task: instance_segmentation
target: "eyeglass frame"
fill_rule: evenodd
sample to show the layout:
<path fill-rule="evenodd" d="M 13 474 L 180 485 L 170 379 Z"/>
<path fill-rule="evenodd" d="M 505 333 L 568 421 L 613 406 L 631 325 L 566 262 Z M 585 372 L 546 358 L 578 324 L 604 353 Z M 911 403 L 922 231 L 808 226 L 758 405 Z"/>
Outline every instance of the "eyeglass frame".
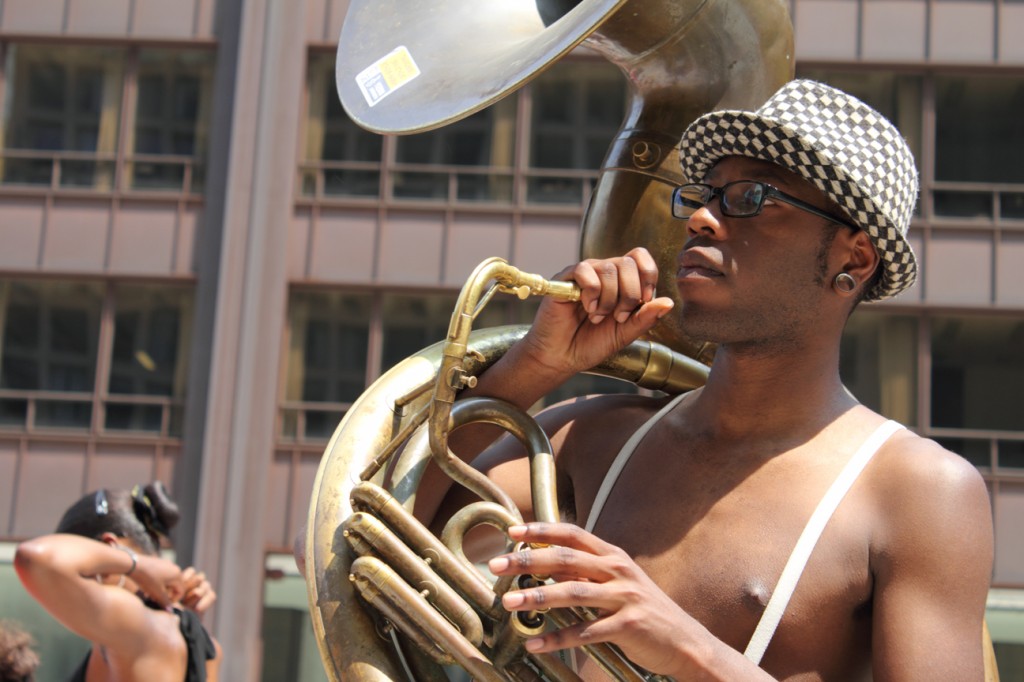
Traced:
<path fill-rule="evenodd" d="M 686 183 L 675 188 L 672 193 L 671 202 L 672 214 L 674 218 L 681 220 L 689 220 L 693 213 L 688 216 L 678 216 L 675 207 L 681 203 L 680 195 L 684 189 L 697 187 L 710 192 L 707 198 L 701 206 L 696 208 L 694 212 L 710 204 L 716 196 L 719 197 L 722 214 L 728 217 L 743 218 L 754 217 L 760 214 L 767 198 L 771 197 L 834 223 L 843 225 L 857 231 L 862 229 L 850 221 L 826 212 L 812 205 L 782 191 L 768 183 L 754 180 L 736 180 L 718 187 L 705 183 Z M 721 200 L 727 188 L 743 183 L 763 186 L 764 191 L 754 212 L 745 214 L 736 214 L 731 212 Z"/>

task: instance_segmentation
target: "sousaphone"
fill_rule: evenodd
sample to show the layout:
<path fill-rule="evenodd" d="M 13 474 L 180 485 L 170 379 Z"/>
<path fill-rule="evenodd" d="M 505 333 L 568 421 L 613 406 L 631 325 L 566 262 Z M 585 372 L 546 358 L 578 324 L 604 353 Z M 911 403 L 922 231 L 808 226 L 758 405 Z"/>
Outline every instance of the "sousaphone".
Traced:
<path fill-rule="evenodd" d="M 578 680 L 557 656 L 526 656 L 520 643 L 532 630 L 591 616 L 576 611 L 510 618 L 498 605 L 507 583 L 494 584 L 465 560 L 460 537 L 481 522 L 503 528 L 521 518 L 507 496 L 448 453 L 447 432 L 473 420 L 500 425 L 524 443 L 530 453 L 535 514 L 541 519 L 556 520 L 553 466 L 546 437 L 529 417 L 496 400 L 454 398 L 526 331 L 521 327 L 471 331 L 474 317 L 493 295 L 577 297 L 576 286 L 525 273 L 496 258 L 477 267 L 460 294 L 447 339 L 399 363 L 368 388 L 348 412 L 326 448 L 313 489 L 304 551 L 310 611 L 325 669 L 332 680 L 446 679 L 445 666 L 458 666 L 481 680 Z M 660 258 L 659 294 L 676 297 L 674 257 L 683 232 L 670 216 L 669 191 L 682 182 L 677 145 L 684 127 L 703 112 L 721 108 L 755 109 L 793 75 L 792 29 L 785 0 L 351 0 L 340 35 L 336 73 L 339 96 L 348 115 L 362 127 L 385 135 L 428 131 L 459 120 L 509 95 L 575 49 L 590 50 L 621 68 L 630 89 L 626 116 L 601 168 L 582 227 L 581 254 L 583 258 L 619 255 L 640 244 Z M 683 334 L 673 316 L 666 316 L 651 333 L 593 371 L 670 393 L 701 385 L 713 348 Z M 420 475 L 431 460 L 484 500 L 456 515 L 440 539 L 429 533 L 410 515 Z M 651 679 L 609 646 L 597 646 L 586 652 L 616 679 Z"/>

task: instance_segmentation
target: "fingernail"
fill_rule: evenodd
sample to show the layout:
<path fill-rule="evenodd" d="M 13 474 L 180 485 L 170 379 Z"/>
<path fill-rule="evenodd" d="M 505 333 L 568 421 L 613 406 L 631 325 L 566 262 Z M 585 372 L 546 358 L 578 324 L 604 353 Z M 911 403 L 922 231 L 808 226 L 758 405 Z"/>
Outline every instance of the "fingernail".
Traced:
<path fill-rule="evenodd" d="M 601 323 L 605 319 L 606 315 L 592 315 L 590 318 L 591 323 L 596 325 Z"/>
<path fill-rule="evenodd" d="M 596 299 L 591 301 L 586 305 L 586 309 L 588 313 L 592 313 L 596 310 L 597 306 L 597 301 Z"/>
<path fill-rule="evenodd" d="M 506 528 L 506 533 L 511 537 L 520 537 L 526 534 L 527 526 L 523 525 L 513 525 Z"/>
<path fill-rule="evenodd" d="M 521 592 L 509 592 L 502 596 L 502 600 L 503 606 L 511 609 L 519 606 L 524 603 L 525 599 Z"/>
<path fill-rule="evenodd" d="M 508 559 L 504 557 L 497 557 L 489 561 L 488 564 L 489 569 L 494 573 L 499 573 L 507 569 L 510 563 Z"/>
<path fill-rule="evenodd" d="M 544 642 L 542 638 L 534 638 L 528 639 L 525 643 L 525 647 L 528 651 L 535 652 L 540 650 L 543 646 Z"/>
<path fill-rule="evenodd" d="M 653 300 L 655 290 L 653 285 L 647 285 L 644 289 L 644 301 L 647 302 Z"/>
<path fill-rule="evenodd" d="M 615 318 L 618 323 L 623 323 L 627 321 L 630 317 L 630 313 L 626 311 L 622 311 L 617 314 Z"/>

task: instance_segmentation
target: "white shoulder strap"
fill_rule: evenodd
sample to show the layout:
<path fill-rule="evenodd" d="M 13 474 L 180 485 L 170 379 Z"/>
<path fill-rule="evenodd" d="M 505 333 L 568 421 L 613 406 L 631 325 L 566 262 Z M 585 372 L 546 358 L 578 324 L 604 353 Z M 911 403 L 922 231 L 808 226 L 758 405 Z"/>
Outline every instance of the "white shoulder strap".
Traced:
<path fill-rule="evenodd" d="M 891 420 L 879 426 L 847 463 L 817 506 L 798 540 L 743 656 L 759 664 L 774 634 L 812 552 L 828 521 L 841 501 L 867 464 L 888 438 L 904 426 Z"/>
<path fill-rule="evenodd" d="M 620 474 L 637 446 L 656 423 L 668 412 L 672 409 L 688 394 L 684 392 L 675 397 L 653 416 L 646 421 L 630 438 L 624 445 L 608 470 L 596 496 L 584 527 L 589 532 L 593 530 L 605 503 Z"/>

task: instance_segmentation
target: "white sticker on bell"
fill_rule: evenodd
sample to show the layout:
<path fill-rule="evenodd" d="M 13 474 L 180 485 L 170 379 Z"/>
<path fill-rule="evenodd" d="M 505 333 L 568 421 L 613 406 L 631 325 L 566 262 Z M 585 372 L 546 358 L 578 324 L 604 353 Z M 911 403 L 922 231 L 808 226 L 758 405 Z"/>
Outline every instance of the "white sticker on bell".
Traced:
<path fill-rule="evenodd" d="M 361 72 L 356 77 L 357 83 L 369 106 L 374 106 L 388 95 L 420 75 L 420 71 L 408 50 L 405 46 L 400 46 Z"/>

